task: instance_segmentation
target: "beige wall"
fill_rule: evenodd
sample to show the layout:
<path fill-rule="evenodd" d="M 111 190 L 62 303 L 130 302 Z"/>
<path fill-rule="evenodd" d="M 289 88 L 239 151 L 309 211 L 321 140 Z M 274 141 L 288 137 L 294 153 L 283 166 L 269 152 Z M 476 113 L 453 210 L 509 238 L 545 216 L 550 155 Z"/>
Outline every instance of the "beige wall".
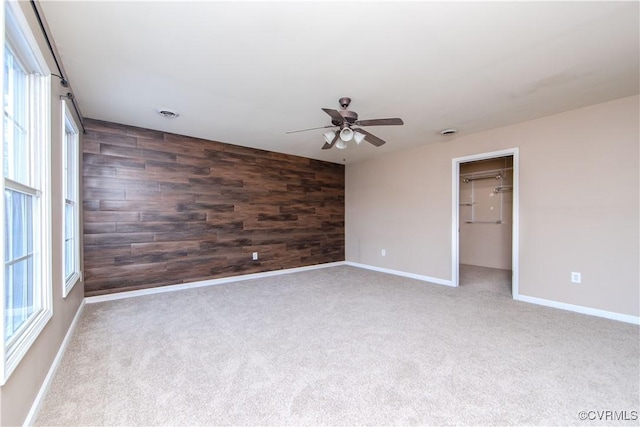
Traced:
<path fill-rule="evenodd" d="M 520 271 L 519 294 L 633 316 L 640 315 L 639 268 L 639 97 L 634 96 L 468 136 L 463 133 L 455 139 L 389 154 L 379 158 L 348 165 L 346 171 L 346 257 L 349 261 L 447 280 L 451 280 L 452 179 L 452 158 L 519 147 Z M 582 283 L 578 285 L 570 283 L 571 271 L 582 272 Z M 381 248 L 387 249 L 387 257 L 380 257 Z"/>
<path fill-rule="evenodd" d="M 501 269 L 510 270 L 512 262 L 512 228 L 513 192 L 494 193 L 495 186 L 508 186 L 513 185 L 512 157 L 482 161 L 460 164 L 460 170 L 459 199 L 460 203 L 459 226 L 459 263 Z M 466 175 L 481 174 L 487 171 L 501 171 L 502 178 L 498 180 L 494 179 L 484 179 L 465 182 L 461 179 Z M 496 220 L 501 219 L 501 223 L 486 223 L 482 220 Z M 471 223 L 472 218 L 476 221 Z"/>
<path fill-rule="evenodd" d="M 70 325 L 84 297 L 83 284 L 78 282 L 66 298 L 62 298 L 62 286 L 63 267 L 62 263 L 63 227 L 62 216 L 64 204 L 62 190 L 62 126 L 62 113 L 59 95 L 66 94 L 67 90 L 58 84 L 58 78 L 53 78 L 51 86 L 52 90 L 51 97 L 51 157 L 52 215 L 53 235 L 52 233 L 53 315 L 46 327 L 0 391 L 0 424 L 4 426 L 15 425 L 22 425 L 46 376 Z M 31 6 L 29 2 L 21 2 L 22 9 L 39 44 L 41 51 L 48 62 L 51 71 L 57 74 L 57 70 L 40 31 Z"/>

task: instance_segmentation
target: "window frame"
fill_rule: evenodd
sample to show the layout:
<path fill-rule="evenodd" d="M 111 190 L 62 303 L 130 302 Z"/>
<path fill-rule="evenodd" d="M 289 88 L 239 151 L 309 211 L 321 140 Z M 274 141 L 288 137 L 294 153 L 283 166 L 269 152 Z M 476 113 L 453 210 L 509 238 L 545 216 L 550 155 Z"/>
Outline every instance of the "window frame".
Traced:
<path fill-rule="evenodd" d="M 33 250 L 36 254 L 34 258 L 33 299 L 34 310 L 8 340 L 5 321 L 6 309 L 5 267 L 0 270 L 0 298 L 2 342 L 0 346 L 0 385 L 4 385 L 10 376 L 53 316 L 52 286 L 51 207 L 51 128 L 50 124 L 51 108 L 51 86 L 50 71 L 18 1 L 14 0 L 5 0 L 4 5 L 0 10 L 5 26 L 0 52 L 4 80 L 5 45 L 10 45 L 13 56 L 26 68 L 32 86 L 29 90 L 29 138 L 31 175 L 29 184 L 20 183 L 5 177 L 3 148 L 3 160 L 0 164 L 0 185 L 3 196 L 0 200 L 0 221 L 3 225 L 0 230 L 0 236 L 5 240 L 5 188 L 35 196 L 33 206 Z M 0 258 L 5 262 L 4 243 L 0 247 Z M 0 130 L 4 138 L 4 118 L 0 123 Z"/>
<path fill-rule="evenodd" d="M 81 279 L 80 240 L 80 211 L 79 206 L 80 202 L 79 185 L 80 178 L 79 171 L 80 164 L 79 160 L 80 156 L 79 129 L 72 114 L 67 101 L 63 98 L 61 101 L 62 120 L 61 129 L 62 127 L 63 163 L 63 227 L 62 249 L 63 259 L 62 268 L 63 298 L 66 298 L 73 288 Z M 73 214 L 73 238 L 72 255 L 73 271 L 67 276 L 66 268 L 67 262 L 66 243 L 67 205 L 72 204 Z M 69 199 L 69 180 L 72 175 L 73 179 L 71 191 L 73 193 Z M 70 160 L 72 169 L 68 169 Z M 73 152 L 69 153 L 71 147 Z M 72 147 L 68 146 L 72 143 Z"/>

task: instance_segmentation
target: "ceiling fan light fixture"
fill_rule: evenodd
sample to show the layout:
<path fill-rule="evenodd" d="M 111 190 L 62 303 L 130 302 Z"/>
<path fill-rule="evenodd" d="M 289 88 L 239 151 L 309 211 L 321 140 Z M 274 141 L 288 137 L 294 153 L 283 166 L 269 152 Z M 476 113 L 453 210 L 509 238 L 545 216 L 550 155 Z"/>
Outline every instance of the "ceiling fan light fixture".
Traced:
<path fill-rule="evenodd" d="M 335 145 L 336 148 L 342 150 L 346 148 L 347 146 L 345 141 L 341 139 L 337 141 Z"/>
<path fill-rule="evenodd" d="M 357 131 L 355 131 L 353 137 L 353 138 L 358 145 L 365 139 L 366 135 L 361 133 Z"/>
<path fill-rule="evenodd" d="M 340 139 L 343 141 L 349 141 L 354 138 L 354 133 L 352 129 L 348 127 L 344 127 L 340 132 Z"/>
<path fill-rule="evenodd" d="M 335 136 L 335 132 L 334 131 L 330 131 L 325 133 L 324 132 L 323 136 L 327 143 L 330 144 L 333 140 Z"/>

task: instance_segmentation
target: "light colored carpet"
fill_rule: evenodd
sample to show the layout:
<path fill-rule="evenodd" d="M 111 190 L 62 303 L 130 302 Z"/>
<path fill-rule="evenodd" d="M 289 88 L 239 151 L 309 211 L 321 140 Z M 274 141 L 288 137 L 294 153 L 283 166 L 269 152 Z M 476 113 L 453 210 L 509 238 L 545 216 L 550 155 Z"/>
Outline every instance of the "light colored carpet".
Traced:
<path fill-rule="evenodd" d="M 476 291 L 495 292 L 508 297 L 512 297 L 512 270 L 507 270 L 497 269 L 464 264 L 460 264 L 459 273 L 459 286 L 466 287 L 472 286 Z"/>
<path fill-rule="evenodd" d="M 40 425 L 445 425 L 580 424 L 579 411 L 637 411 L 639 407 L 639 338 L 637 326 L 513 301 L 507 291 L 485 286 L 446 287 L 346 266 L 341 266 L 262 279 L 87 305 L 36 422 Z M 585 425 L 613 424 L 609 421 L 585 421 Z"/>

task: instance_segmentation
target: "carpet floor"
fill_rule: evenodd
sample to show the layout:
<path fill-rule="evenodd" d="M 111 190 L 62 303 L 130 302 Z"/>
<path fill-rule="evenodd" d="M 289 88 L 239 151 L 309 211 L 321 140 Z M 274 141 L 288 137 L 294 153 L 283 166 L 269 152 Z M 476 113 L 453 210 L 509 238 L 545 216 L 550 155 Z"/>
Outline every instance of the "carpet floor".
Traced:
<path fill-rule="evenodd" d="M 35 424 L 40 425 L 527 425 L 566 425 L 639 424 L 630 418 L 640 409 L 639 328 L 633 325 L 515 301 L 510 296 L 509 273 L 501 270 L 461 268 L 462 286 L 453 288 L 346 266 L 341 266 L 252 280 L 86 305 Z M 580 411 L 589 411 L 587 421 L 580 420 Z"/>

